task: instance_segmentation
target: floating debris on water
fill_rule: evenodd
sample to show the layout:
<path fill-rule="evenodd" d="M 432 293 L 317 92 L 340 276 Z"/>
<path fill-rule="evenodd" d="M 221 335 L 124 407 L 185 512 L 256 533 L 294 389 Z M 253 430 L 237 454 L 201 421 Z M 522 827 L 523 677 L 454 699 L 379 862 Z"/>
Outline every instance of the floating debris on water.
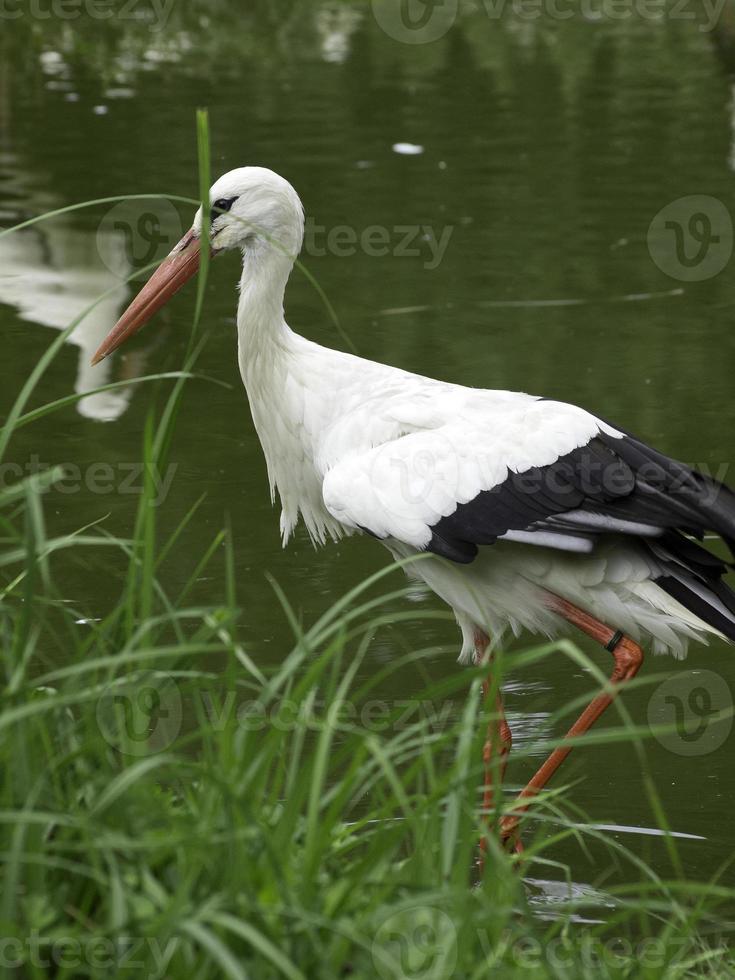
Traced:
<path fill-rule="evenodd" d="M 406 142 L 401 142 L 393 144 L 392 149 L 395 153 L 403 155 L 419 155 L 424 153 L 424 147 L 420 145 Z"/>

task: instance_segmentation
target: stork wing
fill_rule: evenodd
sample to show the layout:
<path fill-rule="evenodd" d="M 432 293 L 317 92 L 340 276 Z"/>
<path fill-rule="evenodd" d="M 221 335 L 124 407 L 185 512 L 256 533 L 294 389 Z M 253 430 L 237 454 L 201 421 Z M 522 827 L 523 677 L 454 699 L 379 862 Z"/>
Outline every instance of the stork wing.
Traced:
<path fill-rule="evenodd" d="M 462 563 L 472 562 L 481 547 L 502 538 L 574 551 L 591 551 L 599 534 L 620 533 L 655 539 L 673 528 L 699 537 L 713 529 L 731 544 L 735 535 L 735 495 L 723 485 L 658 452 L 579 408 L 561 402 L 526 401 L 501 413 L 494 412 L 486 424 L 482 418 L 464 418 L 427 431 L 411 432 L 362 453 L 346 456 L 326 474 L 322 491 L 329 512 L 343 523 L 382 538 L 393 538 Z"/>

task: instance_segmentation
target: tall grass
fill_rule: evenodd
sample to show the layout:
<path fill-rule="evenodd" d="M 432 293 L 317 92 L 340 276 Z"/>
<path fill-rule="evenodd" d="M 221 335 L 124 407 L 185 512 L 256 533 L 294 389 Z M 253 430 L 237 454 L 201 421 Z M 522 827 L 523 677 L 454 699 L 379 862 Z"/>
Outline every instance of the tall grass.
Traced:
<path fill-rule="evenodd" d="M 665 880 L 637 856 L 572 812 L 558 788 L 539 799 L 522 856 L 505 854 L 478 814 L 483 730 L 488 720 L 479 671 L 457 671 L 448 657 L 446 676 L 413 696 L 417 704 L 449 703 L 453 710 L 439 718 L 378 697 L 408 664 L 418 671 L 431 650 L 403 654 L 371 674 L 360 670 L 377 631 L 400 620 L 385 605 L 401 591 L 401 568 L 388 568 L 338 600 L 320 620 L 304 628 L 275 583 L 274 595 L 294 635 L 276 670 L 262 669 L 257 650 L 240 643 L 231 534 L 225 524 L 175 595 L 166 587 L 166 564 L 185 548 L 196 505 L 168 539 L 159 533 L 152 480 L 144 487 L 130 539 L 112 538 L 101 524 L 55 538 L 46 529 L 43 492 L 60 474 L 52 469 L 0 492 L 0 622 L 4 687 L 0 715 L 2 890 L 0 897 L 0 971 L 4 977 L 286 978 L 300 980 L 341 978 L 636 977 L 733 976 L 727 940 L 735 893 L 717 882 L 686 882 L 678 874 L 673 840 L 671 880 Z M 540 916 L 524 876 L 546 873 L 572 880 L 553 854 L 565 837 L 598 850 L 626 879 L 603 895 L 569 893 Z M 89 548 L 124 556 L 127 571 L 115 606 L 97 622 L 91 610 L 70 604 L 59 586 L 67 560 Z M 202 276 L 192 340 L 183 372 L 149 381 L 173 386 L 143 432 L 141 455 L 149 475 L 166 465 L 182 396 L 204 340 L 196 329 L 205 284 Z M 24 415 L 27 400 L 59 346 L 58 342 L 21 393 L 0 437 L 3 452 L 17 429 L 69 404 L 67 399 Z M 204 605 L 191 604 L 193 582 L 214 562 L 222 564 L 223 592 Z M 515 659 L 520 666 L 556 651 L 583 663 L 579 649 L 567 643 L 533 648 Z M 202 196 L 209 186 L 206 117 L 199 117 Z M 639 739 L 625 723 L 604 737 Z M 484 869 L 476 861 L 479 835 L 489 844 Z"/>

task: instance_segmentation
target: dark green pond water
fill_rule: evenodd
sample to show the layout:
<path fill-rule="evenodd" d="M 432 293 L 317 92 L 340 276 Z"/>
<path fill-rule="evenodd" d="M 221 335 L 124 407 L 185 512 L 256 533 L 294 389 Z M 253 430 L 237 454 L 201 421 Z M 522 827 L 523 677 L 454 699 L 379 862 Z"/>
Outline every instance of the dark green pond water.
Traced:
<path fill-rule="evenodd" d="M 248 163 L 269 166 L 289 178 L 304 199 L 309 225 L 304 263 L 323 288 L 358 352 L 368 357 L 463 384 L 526 390 L 579 403 L 643 436 L 670 454 L 735 480 L 733 381 L 735 346 L 731 210 L 735 204 L 735 73 L 726 7 L 711 30 L 703 8 L 690 4 L 691 17 L 611 17 L 595 3 L 565 19 L 510 9 L 493 19 L 481 5 L 462 5 L 451 27 L 430 43 L 416 43 L 416 28 L 388 18 L 379 3 L 277 3 L 176 5 L 162 26 L 140 0 L 138 18 L 68 20 L 26 15 L 0 23 L 0 221 L 6 227 L 34 214 L 93 198 L 140 193 L 198 194 L 194 108 L 209 107 L 215 174 Z M 197 370 L 230 386 L 196 380 L 187 389 L 172 455 L 177 469 L 160 512 L 161 534 L 175 527 L 203 490 L 208 496 L 186 538 L 192 559 L 166 571 L 166 585 L 175 594 L 229 513 L 235 533 L 244 640 L 259 663 L 277 662 L 292 637 L 265 573 L 273 574 L 307 624 L 386 558 L 378 544 L 356 539 L 315 552 L 302 532 L 284 553 L 235 360 L 236 259 L 230 255 L 211 268 L 204 315 L 209 341 Z M 166 253 L 189 223 L 189 211 L 149 203 L 88 208 L 0 240 L 0 407 L 4 413 L 58 329 L 143 262 Z M 729 721 L 712 727 L 708 711 L 731 704 L 734 652 L 716 643 L 692 649 L 686 664 L 650 659 L 646 670 L 672 679 L 632 691 L 625 703 L 638 724 L 682 719 L 681 734 L 648 741 L 649 767 L 674 830 L 698 838 L 681 842 L 686 867 L 694 878 L 710 876 L 732 849 L 733 745 Z M 129 487 L 154 389 L 141 386 L 83 401 L 17 433 L 9 457 L 20 469 L 60 462 L 79 467 L 79 478 L 46 498 L 50 526 L 65 531 L 105 516 L 111 533 L 130 534 L 137 500 Z M 180 295 L 129 351 L 90 371 L 88 358 L 133 292 L 124 285 L 85 319 L 43 378 L 34 405 L 112 381 L 182 366 L 196 289 Z M 564 775 L 579 780 L 573 798 L 595 821 L 620 825 L 619 838 L 664 871 L 668 866 L 663 843 L 644 829 L 655 825 L 633 749 L 619 744 L 577 752 Z M 505 699 L 518 744 L 553 733 L 547 715 L 566 699 L 590 688 L 590 678 L 560 657 L 510 675 Z M 109 556 L 64 564 L 67 596 L 100 616 L 113 604 L 121 583 Z M 290 325 L 324 344 L 344 346 L 311 282 L 295 273 L 286 307 Z M 452 623 L 430 619 L 383 633 L 373 645 L 366 669 L 411 646 L 459 645 Z M 560 849 L 580 881 L 596 882 L 596 868 L 573 845 Z M 196 587 L 202 602 L 222 596 L 220 563 Z M 409 698 L 425 684 L 419 673 L 402 672 L 394 697 Z M 455 669 L 451 652 L 430 664 L 436 678 Z M 531 774 L 526 760 L 508 770 L 511 785 Z M 417 595 L 415 608 L 437 608 L 432 597 Z M 586 647 L 606 671 L 606 655 Z M 452 18 L 451 3 L 436 15 Z"/>

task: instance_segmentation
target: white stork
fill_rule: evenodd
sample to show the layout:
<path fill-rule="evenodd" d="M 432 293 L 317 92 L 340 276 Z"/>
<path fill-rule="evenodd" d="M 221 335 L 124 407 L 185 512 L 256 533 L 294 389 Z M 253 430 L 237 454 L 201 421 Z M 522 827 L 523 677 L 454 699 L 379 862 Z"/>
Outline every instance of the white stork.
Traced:
<path fill-rule="evenodd" d="M 508 629 L 553 636 L 572 623 L 606 647 L 615 659 L 611 682 L 594 700 L 521 794 L 521 801 L 501 828 L 505 841 L 515 834 L 518 817 L 571 750 L 573 737 L 587 730 L 609 705 L 617 688 L 637 673 L 642 660 L 641 644 L 683 658 L 689 641 L 713 635 L 735 641 L 735 595 L 722 580 L 728 565 L 692 540 L 714 531 L 732 548 L 735 538 L 735 494 L 727 487 L 653 449 L 630 434 L 574 405 L 509 391 L 475 389 L 427 378 L 321 346 L 292 331 L 284 319 L 284 292 L 304 235 L 304 214 L 299 196 L 286 180 L 265 168 L 247 167 L 227 173 L 211 187 L 210 244 L 212 255 L 240 248 L 243 264 L 237 317 L 239 365 L 267 465 L 272 495 L 279 494 L 284 545 L 301 517 L 314 543 L 366 531 L 401 559 L 428 551 L 436 557 L 411 563 L 411 571 L 452 607 L 462 633 L 461 661 L 485 661 Z M 141 328 L 200 267 L 202 209 L 191 228 L 147 283 L 95 355 L 95 364 Z M 486 768 L 496 749 L 501 771 L 512 741 L 499 698 L 485 749 Z M 491 783 L 486 769 L 485 807 L 491 806 Z"/>

